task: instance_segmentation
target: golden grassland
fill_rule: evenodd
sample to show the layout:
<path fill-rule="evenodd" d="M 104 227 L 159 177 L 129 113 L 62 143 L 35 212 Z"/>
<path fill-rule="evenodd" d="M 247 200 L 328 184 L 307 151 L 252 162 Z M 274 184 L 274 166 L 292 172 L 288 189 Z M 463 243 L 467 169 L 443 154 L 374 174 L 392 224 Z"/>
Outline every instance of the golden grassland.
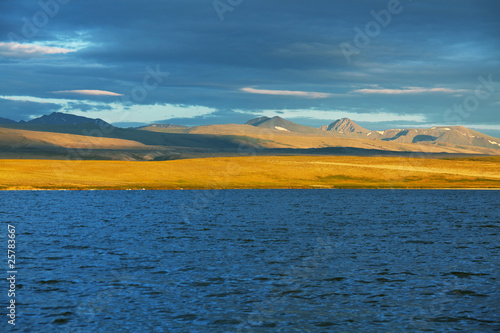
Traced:
<path fill-rule="evenodd" d="M 0 189 L 8 190 L 57 189 L 235 189 L 260 188 L 450 188 L 491 188 L 500 189 L 500 157 L 448 158 L 368 157 L 338 156 L 258 156 L 254 157 L 225 157 L 155 162 L 23 160 L 0 160 Z"/>

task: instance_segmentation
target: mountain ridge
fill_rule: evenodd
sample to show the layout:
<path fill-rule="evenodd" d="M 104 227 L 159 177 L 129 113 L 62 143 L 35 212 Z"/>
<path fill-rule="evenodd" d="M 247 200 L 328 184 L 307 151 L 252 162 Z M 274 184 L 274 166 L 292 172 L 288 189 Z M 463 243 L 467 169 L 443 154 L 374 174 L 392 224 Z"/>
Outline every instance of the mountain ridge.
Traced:
<path fill-rule="evenodd" d="M 341 133 L 356 134 L 366 134 L 371 131 L 369 130 L 364 128 L 359 125 L 350 119 L 348 118 L 342 118 L 333 122 L 327 126 L 322 126 L 321 129 L 328 131 Z"/>
<path fill-rule="evenodd" d="M 57 112 L 53 112 L 53 113 L 36 118 L 31 120 L 27 122 L 28 124 L 47 125 L 78 125 L 90 123 L 100 126 L 112 126 L 112 125 L 99 118 L 91 118 Z"/>
<path fill-rule="evenodd" d="M 6 118 L 0 117 L 0 124 L 12 124 L 17 123 L 16 121 Z"/>
<path fill-rule="evenodd" d="M 28 121 L 22 120 L 18 122 L 11 119 L 0 117 L 0 125 L 13 124 L 22 124 L 45 125 L 73 125 L 92 124 L 100 126 L 112 126 L 112 125 L 99 118 L 91 118 L 69 114 L 58 112 L 53 112 L 50 114 L 41 116 Z"/>
<path fill-rule="evenodd" d="M 320 134 L 321 130 L 313 127 L 301 125 L 290 121 L 285 119 L 278 116 L 271 118 L 265 116 L 252 119 L 246 122 L 245 125 L 249 125 L 262 128 L 266 128 L 280 131 L 285 132 L 289 132 L 305 134 Z"/>
<path fill-rule="evenodd" d="M 348 118 L 343 118 L 335 121 L 326 127 L 322 125 L 321 129 L 328 131 L 335 132 L 345 137 L 358 138 L 368 138 L 376 140 L 389 141 L 404 143 L 447 143 L 457 145 L 475 146 L 489 148 L 500 148 L 500 139 L 475 131 L 463 126 L 436 126 L 429 128 L 413 128 L 389 129 L 382 131 L 371 131 L 360 126 Z"/>
<path fill-rule="evenodd" d="M 48 149 L 49 145 L 40 146 L 40 142 L 50 143 L 54 147 L 69 147 L 68 144 L 90 148 L 96 151 L 109 147 L 119 147 L 117 140 L 104 145 L 84 137 L 89 136 L 126 140 L 119 141 L 121 146 L 137 149 L 154 151 L 154 158 L 171 158 L 173 150 L 180 156 L 223 156 L 227 154 L 239 154 L 249 148 L 264 154 L 273 151 L 289 154 L 309 149 L 313 153 L 315 149 L 337 149 L 341 147 L 353 149 L 364 149 L 367 153 L 371 151 L 471 154 L 500 155 L 500 139 L 486 135 L 462 126 L 436 126 L 424 129 L 419 128 L 393 129 L 381 131 L 371 131 L 360 126 L 348 118 L 339 119 L 321 128 L 300 125 L 280 117 L 260 117 L 251 119 L 244 124 L 226 124 L 189 127 L 169 124 L 153 124 L 143 127 L 126 129 L 112 126 L 102 120 L 57 113 L 53 113 L 34 121 L 9 123 L 0 126 L 0 140 L 1 146 L 13 153 L 21 148 Z M 54 136 L 49 133 L 75 134 L 80 136 Z M 130 150 L 127 158 L 133 159 L 138 154 Z M 35 135 L 21 130 L 38 131 Z M 59 138 L 64 138 L 66 144 L 62 141 L 58 144 Z M 19 131 L 2 131 L 3 128 Z M 116 156 L 111 151 L 107 156 Z M 110 127 L 103 130 L 103 124 Z"/>

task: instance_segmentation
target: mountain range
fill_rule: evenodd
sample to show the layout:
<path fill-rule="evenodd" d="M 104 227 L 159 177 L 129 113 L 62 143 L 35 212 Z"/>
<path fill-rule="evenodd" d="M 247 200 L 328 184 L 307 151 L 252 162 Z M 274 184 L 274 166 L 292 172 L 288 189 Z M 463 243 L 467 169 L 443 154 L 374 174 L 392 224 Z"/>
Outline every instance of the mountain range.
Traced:
<path fill-rule="evenodd" d="M 369 139 L 405 143 L 446 143 L 456 145 L 461 145 L 492 148 L 500 148 L 500 139 L 489 136 L 462 126 L 447 126 L 433 127 L 428 129 L 422 128 L 392 129 L 381 131 L 371 131 L 360 126 L 348 118 L 343 118 L 333 122 L 328 125 L 320 127 L 319 131 L 331 132 L 340 137 L 353 138 L 365 138 Z M 318 134 L 318 129 L 311 127 L 299 125 L 293 123 L 280 117 L 261 117 L 250 120 L 245 124 L 265 128 L 270 128 L 281 131 L 300 133 Z"/>
<path fill-rule="evenodd" d="M 287 120 L 280 117 L 275 117 L 271 118 L 267 117 L 260 117 L 258 118 L 252 119 L 246 122 L 246 125 L 249 125 L 257 127 L 271 129 L 280 131 L 297 133 L 306 134 L 320 134 L 321 130 L 311 127 L 297 124 Z"/>
<path fill-rule="evenodd" d="M 25 122 L 17 122 L 4 118 L 0 118 L 0 158 L 20 157 L 61 158 L 68 154 L 68 149 L 78 149 L 89 154 L 80 157 L 90 159 L 111 159 L 150 160 L 213 156 L 239 156 L 245 151 L 255 154 L 308 154 L 312 153 L 337 154 L 375 154 L 425 152 L 431 154 L 445 153 L 450 154 L 475 154 L 500 155 L 500 139 L 489 136 L 462 126 L 441 126 L 424 129 L 417 128 L 390 129 L 382 131 L 372 131 L 364 128 L 347 118 L 338 119 L 327 125 L 317 128 L 301 125 L 279 117 L 261 117 L 249 120 L 246 124 L 226 124 L 190 127 L 168 124 L 154 124 L 138 128 L 123 128 L 115 127 L 100 119 L 94 119 L 56 112 Z"/>
<path fill-rule="evenodd" d="M 100 119 L 94 119 L 75 115 L 56 112 L 36 118 L 29 121 L 23 121 L 17 122 L 13 120 L 5 118 L 0 117 L 0 125 L 9 124 L 24 124 L 47 125 L 73 125 L 92 124 L 106 126 L 111 126 L 110 124 Z"/>
<path fill-rule="evenodd" d="M 25 123 L 28 124 L 45 125 L 72 125 L 93 124 L 99 126 L 111 126 L 110 124 L 100 119 L 95 119 L 84 117 L 68 114 L 55 112 L 48 115 L 44 115 L 38 118 L 33 119 Z"/>
<path fill-rule="evenodd" d="M 0 117 L 0 125 L 3 124 L 13 124 L 17 122 L 6 118 L 4 118 Z"/>

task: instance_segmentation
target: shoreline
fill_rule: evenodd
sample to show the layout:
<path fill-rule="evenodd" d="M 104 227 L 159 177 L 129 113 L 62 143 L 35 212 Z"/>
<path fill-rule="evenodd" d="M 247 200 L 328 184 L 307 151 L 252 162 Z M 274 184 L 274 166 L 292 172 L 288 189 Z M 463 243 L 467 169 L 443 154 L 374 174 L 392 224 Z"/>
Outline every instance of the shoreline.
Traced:
<path fill-rule="evenodd" d="M 79 188 L 67 189 L 63 188 L 51 189 L 35 188 L 31 189 L 15 188 L 0 189 L 0 193 L 3 192 L 40 191 L 70 191 L 74 192 L 79 191 L 100 191 L 104 192 L 109 191 L 233 191 L 256 190 L 396 190 L 400 191 L 411 190 L 421 190 L 444 191 L 500 191 L 500 187 L 496 188 L 467 188 L 463 187 L 451 188 L 385 188 L 351 187 L 333 187 L 329 188 L 325 187 L 324 188 L 310 187 L 297 187 L 275 188 L 252 188 L 191 188 L 187 189 L 181 188 L 182 189 L 173 188 L 129 189 L 107 188 L 109 189 Z"/>

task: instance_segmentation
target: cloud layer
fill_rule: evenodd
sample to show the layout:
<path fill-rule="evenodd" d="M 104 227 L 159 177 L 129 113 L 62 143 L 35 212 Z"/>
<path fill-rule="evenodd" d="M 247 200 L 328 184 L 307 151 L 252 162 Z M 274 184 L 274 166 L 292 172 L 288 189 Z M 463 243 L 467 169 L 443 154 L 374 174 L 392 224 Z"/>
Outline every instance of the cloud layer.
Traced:
<path fill-rule="evenodd" d="M 500 124 L 498 117 L 500 95 L 500 41 L 498 37 L 500 1 L 483 0 L 480 4 L 469 0 L 418 1 L 400 0 L 401 11 L 384 20 L 379 17 L 388 10 L 388 0 L 331 1 L 252 0 L 230 5 L 231 10 L 217 13 L 212 1 L 193 0 L 151 1 L 122 0 L 57 2 L 51 9 L 41 5 L 46 1 L 0 1 L 0 92 L 5 96 L 28 96 L 47 100 L 71 98 L 74 104 L 64 104 L 65 112 L 87 112 L 111 122 L 127 122 L 127 116 L 117 116 L 127 108 L 144 109 L 145 119 L 177 121 L 191 124 L 241 122 L 254 116 L 269 115 L 288 110 L 287 116 L 319 126 L 335 119 L 339 112 L 357 115 L 360 122 L 377 114 L 387 114 L 413 123 L 417 119 L 432 124 L 444 123 L 446 111 L 475 97 L 479 77 L 491 78 L 487 98 L 478 99 L 478 107 L 457 119 L 464 125 Z M 26 117 L 44 114 L 54 110 L 5 100 L 1 105 L 0 117 Z M 357 49 L 347 62 L 341 44 L 348 43 Z M 182 105 L 171 113 L 157 112 L 157 105 Z M 211 113 L 186 112 L 192 107 L 203 107 Z M 94 102 L 100 106 L 86 107 Z"/>
<path fill-rule="evenodd" d="M 401 89 L 358 89 L 353 92 L 365 94 L 383 94 L 390 95 L 411 94 L 434 93 L 465 93 L 469 91 L 463 89 L 441 88 L 434 88 L 412 87 L 404 87 Z"/>
<path fill-rule="evenodd" d="M 60 94 L 58 93 L 65 94 L 75 94 L 93 96 L 123 96 L 123 94 L 116 93 L 108 91 L 98 90 L 63 90 L 61 91 L 55 91 L 52 93 Z"/>
<path fill-rule="evenodd" d="M 246 88 L 242 88 L 241 91 L 254 94 L 270 95 L 281 96 L 292 96 L 310 98 L 316 99 L 317 98 L 326 98 L 332 95 L 328 93 L 314 92 L 299 91 L 277 90 L 269 90 L 257 89 L 248 87 Z"/>
<path fill-rule="evenodd" d="M 26 58 L 39 57 L 45 55 L 60 54 L 64 54 L 76 51 L 74 50 L 58 47 L 54 47 L 32 44 L 22 44 L 14 42 L 0 42 L 0 56 L 8 58 Z"/>

